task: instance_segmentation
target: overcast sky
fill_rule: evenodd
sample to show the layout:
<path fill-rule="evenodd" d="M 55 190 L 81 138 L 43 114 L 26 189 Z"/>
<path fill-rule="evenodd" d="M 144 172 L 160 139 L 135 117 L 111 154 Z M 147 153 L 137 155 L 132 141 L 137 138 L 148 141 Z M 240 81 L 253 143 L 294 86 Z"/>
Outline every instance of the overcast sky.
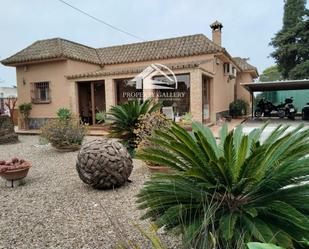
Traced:
<path fill-rule="evenodd" d="M 218 20 L 223 23 L 222 44 L 232 56 L 250 57 L 250 63 L 258 67 L 259 72 L 274 63 L 272 59 L 268 57 L 273 49 L 268 45 L 272 37 L 282 27 L 283 0 L 155 0 L 88 0 L 65 0 L 69 3 L 101 19 L 147 40 L 167 38 L 198 33 L 202 33 L 211 38 L 211 30 L 209 26 L 213 21 Z M 0 0 L 0 61 L 19 51 L 37 40 L 55 37 L 61 37 L 93 47 L 100 47 L 135 42 L 139 40 L 118 32 L 75 11 L 57 0 Z M 15 68 L 0 65 L 0 86 L 9 86 L 16 84 Z"/>

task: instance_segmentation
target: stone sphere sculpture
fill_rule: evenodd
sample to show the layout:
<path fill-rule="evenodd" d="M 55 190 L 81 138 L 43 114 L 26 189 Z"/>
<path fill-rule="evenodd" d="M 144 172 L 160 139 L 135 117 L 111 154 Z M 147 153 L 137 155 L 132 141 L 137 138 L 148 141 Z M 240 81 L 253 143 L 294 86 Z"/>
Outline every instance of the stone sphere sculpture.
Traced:
<path fill-rule="evenodd" d="M 85 143 L 82 147 L 78 155 L 77 159 L 76 168 L 78 172 L 79 176 L 83 182 L 90 185 L 94 188 L 99 189 L 109 189 L 121 186 L 125 184 L 129 177 L 132 171 L 133 167 L 132 161 L 131 157 L 124 146 L 120 143 L 113 139 L 101 138 L 103 139 L 96 139 L 92 141 Z"/>

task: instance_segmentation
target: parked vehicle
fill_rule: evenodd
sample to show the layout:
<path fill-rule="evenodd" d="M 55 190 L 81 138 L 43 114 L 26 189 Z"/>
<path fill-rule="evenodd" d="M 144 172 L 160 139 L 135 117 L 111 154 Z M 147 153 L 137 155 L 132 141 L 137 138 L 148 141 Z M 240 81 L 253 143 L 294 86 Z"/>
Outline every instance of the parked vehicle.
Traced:
<path fill-rule="evenodd" d="M 280 103 L 279 105 L 275 105 L 271 102 L 264 98 L 261 99 L 258 103 L 254 115 L 258 118 L 262 116 L 266 117 L 270 117 L 272 112 L 275 112 L 278 117 L 282 118 L 286 117 L 294 121 L 297 110 L 293 104 L 293 97 L 291 97 L 285 99 L 284 103 Z"/>
<path fill-rule="evenodd" d="M 282 118 L 286 117 L 294 121 L 297 110 L 293 104 L 293 97 L 289 97 L 291 98 L 286 98 L 284 103 L 282 103 L 276 106 L 278 115 L 281 119 Z"/>
<path fill-rule="evenodd" d="M 275 104 L 274 106 L 271 102 L 264 98 L 262 98 L 258 103 L 254 114 L 256 118 L 257 117 L 258 118 L 262 116 L 267 117 L 271 116 L 271 112 L 277 110 Z"/>
<path fill-rule="evenodd" d="M 304 108 L 302 110 L 302 119 L 305 120 L 309 120 L 309 101 Z"/>

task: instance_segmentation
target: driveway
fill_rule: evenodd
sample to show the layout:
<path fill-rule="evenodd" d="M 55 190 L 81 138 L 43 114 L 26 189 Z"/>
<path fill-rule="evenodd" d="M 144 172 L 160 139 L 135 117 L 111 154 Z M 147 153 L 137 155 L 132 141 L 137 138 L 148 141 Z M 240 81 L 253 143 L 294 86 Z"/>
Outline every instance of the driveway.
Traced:
<path fill-rule="evenodd" d="M 309 127 L 309 121 L 300 120 L 302 119 L 298 117 L 294 120 L 283 119 L 275 118 L 268 118 L 254 119 L 250 119 L 246 120 L 243 124 L 243 132 L 248 133 L 254 129 L 262 126 L 266 123 L 264 122 L 269 122 L 268 126 L 265 129 L 262 135 L 262 140 L 266 138 L 278 125 L 288 125 L 290 126 L 287 131 L 289 131 L 295 128 L 302 123 L 304 123 L 306 129 L 308 129 Z"/>

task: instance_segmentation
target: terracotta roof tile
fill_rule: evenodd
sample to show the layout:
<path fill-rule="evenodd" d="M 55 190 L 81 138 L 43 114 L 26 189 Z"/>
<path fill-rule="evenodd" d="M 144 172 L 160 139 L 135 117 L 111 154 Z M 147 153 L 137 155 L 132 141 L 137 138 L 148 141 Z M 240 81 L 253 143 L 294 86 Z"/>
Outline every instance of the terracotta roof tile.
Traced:
<path fill-rule="evenodd" d="M 5 65 L 15 64 L 29 62 L 45 60 L 50 59 L 63 58 L 67 58 L 75 60 L 83 61 L 96 64 L 100 64 L 99 58 L 95 49 L 87 46 L 59 38 L 52 38 L 54 39 L 41 40 L 37 41 L 14 55 L 0 62 Z"/>
<path fill-rule="evenodd" d="M 129 44 L 96 49 L 66 40 L 59 38 L 38 41 L 23 50 L 8 58 L 2 61 L 2 64 L 7 65 L 13 65 L 19 63 L 24 63 L 49 59 L 66 58 L 83 61 L 96 64 L 109 64 L 126 63 L 151 60 L 173 58 L 220 52 L 226 51 L 223 48 L 215 44 L 201 33 L 196 35 L 184 36 L 180 37 Z"/>
<path fill-rule="evenodd" d="M 236 63 L 238 67 L 241 67 L 239 68 L 243 71 L 253 70 L 257 70 L 258 69 L 247 62 L 247 59 L 239 57 L 233 57 L 234 62 Z"/>

